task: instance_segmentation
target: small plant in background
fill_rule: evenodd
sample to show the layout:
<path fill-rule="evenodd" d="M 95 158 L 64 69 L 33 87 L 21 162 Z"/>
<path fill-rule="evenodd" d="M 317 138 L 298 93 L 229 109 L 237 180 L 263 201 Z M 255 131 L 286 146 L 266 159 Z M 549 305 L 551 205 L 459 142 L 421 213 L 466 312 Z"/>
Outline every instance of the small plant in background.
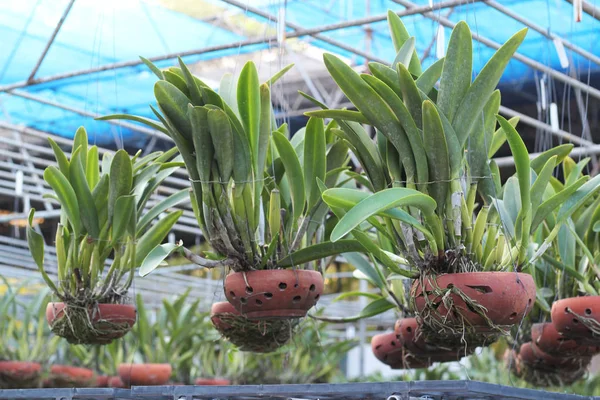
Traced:
<path fill-rule="evenodd" d="M 2 278 L 8 289 L 0 301 L 0 330 L 3 336 L 0 342 L 0 389 L 41 388 L 45 363 L 49 361 L 56 351 L 59 337 L 49 338 L 49 330 L 46 324 L 43 306 L 49 299 L 49 290 L 44 290 L 35 295 L 25 303 L 17 297 L 22 288 L 29 286 L 30 282 L 25 282 L 13 289 L 6 280 Z"/>
<path fill-rule="evenodd" d="M 140 158 L 141 151 L 132 158 L 122 149 L 113 154 L 105 153 L 100 164 L 97 146 L 88 147 L 87 132 L 81 127 L 76 133 L 70 158 L 49 138 L 59 166 L 49 166 L 44 173 L 44 178 L 55 193 L 47 195 L 58 201 L 61 207 L 61 219 L 55 238 L 57 271 L 54 279 L 49 276 L 50 269 L 45 262 L 44 239 L 34 228 L 32 223 L 35 210 L 31 209 L 27 234 L 30 251 L 45 282 L 60 303 L 48 303 L 47 317 L 53 332 L 75 344 L 105 344 L 126 334 L 135 322 L 135 308 L 124 303 L 136 269 L 152 248 L 161 243 L 181 214 L 181 210 L 169 213 L 159 222 L 150 226 L 153 220 L 187 197 L 186 189 L 176 193 L 145 210 L 151 195 L 163 181 L 181 165 L 177 158 L 173 159 L 176 148 L 165 153 L 157 152 Z"/>
<path fill-rule="evenodd" d="M 348 242 L 333 244 L 324 241 L 324 225 L 328 209 L 320 197 L 319 183 L 335 186 L 348 160 L 348 146 L 317 118 L 309 120 L 306 128 L 296 132 L 290 142 L 286 123 L 277 127 L 271 103 L 270 87 L 292 66 L 286 67 L 265 83 L 259 83 L 257 69 L 251 61 L 245 65 L 237 79 L 228 74 L 223 77 L 218 94 L 190 72 L 180 59 L 180 68 L 173 67 L 163 71 L 146 62 L 159 79 L 153 90 L 161 113 L 152 108 L 160 123 L 130 115 L 111 115 L 103 118 L 125 118 L 145 123 L 168 134 L 176 144 L 186 166 L 192 186 L 191 200 L 198 223 L 214 251 L 194 254 L 180 243 L 158 246 L 148 254 L 140 271 L 141 275 L 149 274 L 174 252 L 185 255 L 189 260 L 205 268 L 226 268 L 234 271 L 225 278 L 224 288 L 227 299 L 246 319 L 241 319 L 237 344 L 245 337 L 244 329 L 253 330 L 256 319 L 267 321 L 260 337 L 249 337 L 244 341 L 248 349 L 264 346 L 268 332 L 287 330 L 291 334 L 292 328 L 318 300 L 323 288 L 323 278 L 320 272 L 331 256 L 348 247 Z M 278 341 L 276 347 L 281 346 L 287 339 Z M 278 329 L 285 321 L 288 325 Z"/>

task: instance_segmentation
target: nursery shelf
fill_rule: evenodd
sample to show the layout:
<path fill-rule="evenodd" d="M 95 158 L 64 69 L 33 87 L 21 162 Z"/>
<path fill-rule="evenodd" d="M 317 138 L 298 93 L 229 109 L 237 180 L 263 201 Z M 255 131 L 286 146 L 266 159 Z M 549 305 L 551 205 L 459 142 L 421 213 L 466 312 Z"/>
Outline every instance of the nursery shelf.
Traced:
<path fill-rule="evenodd" d="M 83 399 L 87 400 L 102 399 L 188 400 L 205 399 L 280 399 L 291 400 L 308 399 L 312 400 L 357 399 L 405 400 L 418 399 L 540 399 L 549 400 L 569 400 L 592 399 L 592 397 L 555 393 L 540 390 L 524 389 L 472 381 L 420 381 L 414 382 L 362 383 L 334 384 L 280 385 L 211 386 L 172 386 L 134 387 L 130 389 L 85 388 L 79 389 L 40 389 L 0 390 L 0 399 L 61 400 Z"/>

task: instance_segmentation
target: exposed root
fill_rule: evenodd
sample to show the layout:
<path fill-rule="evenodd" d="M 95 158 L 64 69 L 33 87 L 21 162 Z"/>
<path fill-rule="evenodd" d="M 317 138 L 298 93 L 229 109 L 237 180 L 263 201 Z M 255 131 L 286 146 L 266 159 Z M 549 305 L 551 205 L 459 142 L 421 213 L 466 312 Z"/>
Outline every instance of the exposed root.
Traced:
<path fill-rule="evenodd" d="M 571 308 L 567 307 L 566 312 L 572 315 L 583 325 L 591 332 L 593 338 L 597 338 L 600 339 L 600 323 L 596 319 L 592 317 L 588 317 L 575 313 Z"/>

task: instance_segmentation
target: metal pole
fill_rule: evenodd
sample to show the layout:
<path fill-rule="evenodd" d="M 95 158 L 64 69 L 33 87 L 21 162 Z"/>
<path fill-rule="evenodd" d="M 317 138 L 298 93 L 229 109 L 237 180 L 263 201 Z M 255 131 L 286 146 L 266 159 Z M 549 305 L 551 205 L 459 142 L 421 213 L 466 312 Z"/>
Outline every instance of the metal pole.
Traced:
<path fill-rule="evenodd" d="M 8 94 L 51 106 L 75 113 L 86 117 L 97 118 L 102 116 L 97 114 L 72 107 L 33 95 L 23 91 L 11 90 Z M 156 130 L 130 123 L 118 120 L 107 120 L 106 122 L 152 136 L 157 136 L 162 139 L 172 141 L 170 137 L 162 132 Z"/>
<path fill-rule="evenodd" d="M 530 21 L 519 14 L 514 12 L 508 8 L 493 0 L 487 0 L 486 4 L 500 12 L 518 21 L 549 39 L 561 41 L 565 47 L 584 57 L 598 65 L 600 65 L 600 57 L 593 54 L 563 38 L 551 32 L 546 28 L 540 26 Z"/>
<path fill-rule="evenodd" d="M 582 6 L 584 12 L 594 18 L 600 21 L 600 9 L 587 1 L 583 0 L 582 3 L 583 8 Z M 568 2 L 572 4 L 574 0 L 567 0 Z"/>
<path fill-rule="evenodd" d="M 108 64 L 98 67 L 54 75 L 43 78 L 39 78 L 29 82 L 26 81 L 0 86 L 0 92 L 4 92 L 19 88 L 25 87 L 98 72 L 136 66 L 142 64 L 142 60 L 131 60 L 127 61 Z M 173 59 L 179 56 L 184 57 L 194 55 L 205 54 L 223 50 L 259 44 L 274 42 L 277 40 L 277 36 L 251 39 L 239 42 L 213 46 L 181 52 L 173 53 L 149 58 L 150 61 L 155 62 Z M 381 14 L 376 16 L 349 21 L 321 26 L 309 29 L 303 29 L 287 34 L 287 38 L 292 38 L 299 37 L 356 26 L 382 21 L 387 18 L 387 14 Z M 464 5 L 464 0 L 447 0 L 447 1 L 436 3 L 433 8 L 426 6 L 419 6 L 397 12 L 396 14 L 401 17 L 410 15 L 421 14 L 427 11 L 442 9 Z"/>
<path fill-rule="evenodd" d="M 55 39 L 63 24 L 73 5 L 75 0 L 71 0 L 67 6 L 56 26 L 52 34 L 41 55 L 28 78 L 26 82 L 31 82 L 33 79 L 51 46 Z"/>
<path fill-rule="evenodd" d="M 558 80 L 570 85 L 583 91 L 600 100 L 600 90 L 591 87 L 569 76 L 559 72 L 543 64 L 523 55 L 518 53 L 514 53 L 513 58 L 522 62 L 530 67 L 545 73 L 550 76 Z M 447 27 L 452 28 L 457 24 L 443 17 L 439 17 L 433 13 L 429 12 L 424 12 L 422 15 L 439 23 Z M 472 38 L 489 47 L 495 49 L 499 49 L 501 45 L 474 32 L 472 32 Z M 406 7 L 411 10 L 416 10 L 414 3 L 406 0 L 391 0 L 396 3 Z"/>

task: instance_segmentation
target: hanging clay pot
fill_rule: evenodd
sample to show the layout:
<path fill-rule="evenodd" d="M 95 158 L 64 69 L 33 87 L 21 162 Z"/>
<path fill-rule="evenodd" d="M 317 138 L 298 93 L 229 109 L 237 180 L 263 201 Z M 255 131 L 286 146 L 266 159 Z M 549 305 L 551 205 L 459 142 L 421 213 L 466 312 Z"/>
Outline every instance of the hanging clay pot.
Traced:
<path fill-rule="evenodd" d="M 210 386 L 227 386 L 231 384 L 231 381 L 227 379 L 221 378 L 199 378 L 195 380 L 195 385 Z"/>
<path fill-rule="evenodd" d="M 214 326 L 224 337 L 243 351 L 262 353 L 267 353 L 275 351 L 289 341 L 299 321 L 297 318 L 292 319 L 250 320 L 238 311 L 228 302 L 221 302 L 212 304 L 211 311 L 211 321 Z"/>
<path fill-rule="evenodd" d="M 600 296 L 583 296 L 559 300 L 553 303 L 551 314 L 553 324 L 557 331 L 566 337 L 576 339 L 579 344 L 600 345 Z"/>
<path fill-rule="evenodd" d="M 404 318 L 397 321 L 395 325 L 395 334 L 404 348 L 417 359 L 426 360 L 430 363 L 437 362 L 459 361 L 465 354 L 464 349 L 458 350 L 440 348 L 426 343 L 422 335 L 419 335 L 419 328 L 417 318 Z"/>
<path fill-rule="evenodd" d="M 250 319 L 295 318 L 304 317 L 309 309 L 316 304 L 323 290 L 323 277 L 319 272 L 307 270 L 285 270 L 261 270 L 231 273 L 226 277 L 224 286 L 226 298 L 238 311 Z"/>
<path fill-rule="evenodd" d="M 50 381 L 53 388 L 66 388 L 89 387 L 95 383 L 94 371 L 92 369 L 62 365 L 53 365 L 50 369 Z"/>
<path fill-rule="evenodd" d="M 402 345 L 394 332 L 381 334 L 373 336 L 371 343 L 372 352 L 378 360 L 387 365 L 392 366 L 398 366 L 402 364 L 404 355 Z"/>
<path fill-rule="evenodd" d="M 102 375 L 100 375 L 96 377 L 96 381 L 95 382 L 94 387 L 103 388 L 108 387 L 108 382 L 110 378 L 110 376 Z"/>
<path fill-rule="evenodd" d="M 582 356 L 591 356 L 600 352 L 600 347 L 592 346 L 580 345 L 576 340 L 570 339 L 560 334 L 552 323 L 537 323 L 532 325 L 531 332 L 531 338 L 533 343 L 542 351 L 547 354 L 563 357 Z"/>
<path fill-rule="evenodd" d="M 132 328 L 136 321 L 136 310 L 135 306 L 127 304 L 100 304 L 88 310 L 88 317 L 92 324 L 88 334 L 84 337 L 78 332 L 73 332 L 67 329 L 63 332 L 55 332 L 54 328 L 66 318 L 65 313 L 69 313 L 69 307 L 61 302 L 54 303 L 52 302 L 47 304 L 46 313 L 46 318 L 51 328 L 56 334 L 66 338 L 70 344 L 108 344 L 114 340 L 122 337 Z"/>
<path fill-rule="evenodd" d="M 553 356 L 545 353 L 537 347 L 535 343 L 528 342 L 521 345 L 519 352 L 519 357 L 522 362 L 527 365 L 539 369 L 546 369 L 550 370 L 563 369 L 574 369 L 579 368 L 583 365 L 587 365 L 590 361 L 590 357 L 585 357 L 575 358 L 571 357 L 567 358 Z"/>
<path fill-rule="evenodd" d="M 123 382 L 119 376 L 113 376 L 108 378 L 107 387 L 114 388 L 125 388 L 127 387 Z"/>
<path fill-rule="evenodd" d="M 166 384 L 170 379 L 172 372 L 172 368 L 170 364 L 156 364 L 149 363 L 145 364 L 121 364 L 118 368 L 118 374 L 125 386 L 158 386 Z"/>
<path fill-rule="evenodd" d="M 469 273 L 446 274 L 423 278 L 425 292 L 419 279 L 415 281 L 411 290 L 417 312 L 421 314 L 428 308 L 430 318 L 447 321 L 459 324 L 465 324 L 479 328 L 483 331 L 488 331 L 490 327 L 485 318 L 479 313 L 474 311 L 472 303 L 468 305 L 458 293 L 462 293 L 475 304 L 481 306 L 480 311 L 485 314 L 494 325 L 501 326 L 508 326 L 516 324 L 531 310 L 536 294 L 536 288 L 533 279 L 529 274 L 511 272 L 475 272 Z M 453 305 L 449 311 L 443 300 L 450 300 Z"/>
<path fill-rule="evenodd" d="M 0 388 L 5 389 L 35 388 L 39 388 L 41 384 L 41 364 L 34 362 L 8 361 L 0 361 Z"/>

